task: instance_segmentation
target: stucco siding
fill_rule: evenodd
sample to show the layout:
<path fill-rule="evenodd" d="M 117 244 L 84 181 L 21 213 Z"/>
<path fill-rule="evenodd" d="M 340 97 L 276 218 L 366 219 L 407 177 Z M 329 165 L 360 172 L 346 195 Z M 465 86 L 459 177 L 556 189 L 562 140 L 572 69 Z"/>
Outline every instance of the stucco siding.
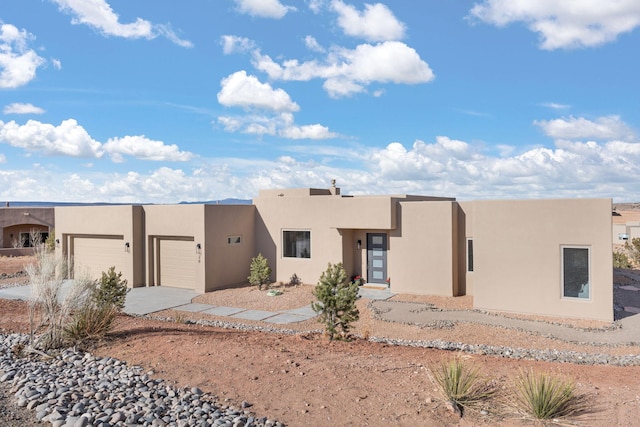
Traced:
<path fill-rule="evenodd" d="M 474 306 L 478 309 L 592 319 L 609 321 L 613 319 L 612 299 L 611 214 L 611 201 L 607 199 L 566 199 L 562 200 L 498 201 L 473 201 L 473 214 L 467 213 L 467 220 L 473 222 L 474 256 Z M 562 262 L 561 250 L 564 245 L 588 248 L 590 252 L 590 280 L 591 294 L 589 299 L 564 298 L 562 290 Z"/>

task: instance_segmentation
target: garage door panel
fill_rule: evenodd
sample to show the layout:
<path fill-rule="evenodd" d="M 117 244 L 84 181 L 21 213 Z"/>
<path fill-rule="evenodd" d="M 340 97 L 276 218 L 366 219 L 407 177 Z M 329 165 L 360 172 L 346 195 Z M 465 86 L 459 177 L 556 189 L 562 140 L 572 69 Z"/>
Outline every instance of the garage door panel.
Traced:
<path fill-rule="evenodd" d="M 124 250 L 124 241 L 120 239 L 90 238 L 74 238 L 74 254 L 73 263 L 74 277 L 78 277 L 85 272 L 89 274 L 91 278 L 98 279 L 101 277 L 101 273 L 106 271 L 112 266 L 116 266 L 116 272 L 121 271 L 126 262 L 126 254 Z"/>
<path fill-rule="evenodd" d="M 196 268 L 196 258 L 195 247 L 193 241 L 175 240 L 161 240 L 159 245 L 160 259 L 160 278 L 159 282 L 161 286 L 184 288 L 191 289 L 195 289 Z"/>

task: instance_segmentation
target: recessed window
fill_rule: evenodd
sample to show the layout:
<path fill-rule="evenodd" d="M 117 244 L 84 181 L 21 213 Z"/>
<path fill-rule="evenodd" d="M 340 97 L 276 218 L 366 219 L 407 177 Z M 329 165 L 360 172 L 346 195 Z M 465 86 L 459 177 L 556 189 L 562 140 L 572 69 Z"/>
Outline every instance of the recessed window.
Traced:
<path fill-rule="evenodd" d="M 473 272 L 474 270 L 473 246 L 473 239 L 469 238 L 468 240 L 467 238 L 467 271 L 469 272 Z"/>
<path fill-rule="evenodd" d="M 571 298 L 590 299 L 590 251 L 588 247 L 562 247 L 562 279 L 563 297 Z"/>
<path fill-rule="evenodd" d="M 229 236 L 228 238 L 227 236 L 227 241 L 228 245 L 236 245 L 241 244 L 241 236 Z"/>
<path fill-rule="evenodd" d="M 311 258 L 310 231 L 292 230 L 283 231 L 283 257 L 300 258 Z"/>

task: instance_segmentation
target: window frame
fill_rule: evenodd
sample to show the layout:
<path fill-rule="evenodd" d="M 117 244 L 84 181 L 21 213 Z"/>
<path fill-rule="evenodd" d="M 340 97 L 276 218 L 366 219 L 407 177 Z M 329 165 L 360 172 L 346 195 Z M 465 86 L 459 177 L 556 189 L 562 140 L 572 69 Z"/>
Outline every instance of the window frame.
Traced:
<path fill-rule="evenodd" d="M 563 300 L 578 301 L 592 301 L 593 296 L 592 277 L 591 245 L 560 245 L 560 285 L 561 297 Z M 566 265 L 565 256 L 565 249 L 579 249 L 587 251 L 587 277 L 588 293 L 586 297 L 576 296 L 570 296 L 566 295 L 565 282 L 565 263 Z"/>
<path fill-rule="evenodd" d="M 467 269 L 465 270 L 469 273 L 472 273 L 474 270 L 474 251 L 473 238 L 471 237 L 466 239 L 466 260 L 467 266 L 466 264 Z"/>
<path fill-rule="evenodd" d="M 227 236 L 227 245 L 233 246 L 242 244 L 242 235 L 231 235 Z"/>
<path fill-rule="evenodd" d="M 311 229 L 282 229 L 281 237 L 282 249 L 281 254 L 282 258 L 295 259 L 299 259 L 303 260 L 307 259 L 311 259 Z M 303 253 L 304 249 L 308 249 L 308 256 L 304 256 L 290 255 L 290 252 L 286 249 L 288 249 L 288 244 L 293 243 L 284 236 L 288 233 L 307 233 L 308 237 L 306 240 L 308 240 L 308 248 L 302 248 Z M 293 242 L 297 242 L 297 239 L 293 241 Z"/>

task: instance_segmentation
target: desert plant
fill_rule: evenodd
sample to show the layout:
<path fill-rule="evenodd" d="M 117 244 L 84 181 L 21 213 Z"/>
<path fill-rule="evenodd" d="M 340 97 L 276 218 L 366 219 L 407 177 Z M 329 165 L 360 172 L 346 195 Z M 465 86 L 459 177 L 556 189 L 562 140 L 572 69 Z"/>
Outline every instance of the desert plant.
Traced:
<path fill-rule="evenodd" d="M 563 418 L 579 414 L 585 411 L 586 407 L 585 400 L 580 397 L 576 392 L 573 382 L 549 375 L 544 373 L 536 374 L 530 370 L 528 371 L 523 371 L 515 383 L 515 394 L 516 398 L 515 403 L 522 412 L 537 419 L 552 419 Z"/>
<path fill-rule="evenodd" d="M 632 238 L 630 245 L 627 241 L 627 245 L 629 249 L 631 257 L 636 266 L 636 267 L 640 267 L 640 238 Z"/>
<path fill-rule="evenodd" d="M 613 267 L 616 268 L 628 269 L 632 268 L 632 264 L 627 254 L 624 253 L 619 251 L 614 251 L 613 254 Z"/>
<path fill-rule="evenodd" d="M 30 346 L 35 349 L 44 350 L 60 347 L 64 342 L 64 327 L 71 314 L 78 311 L 89 302 L 95 288 L 95 282 L 89 279 L 86 275 L 78 274 L 75 280 L 69 284 L 68 288 L 63 293 L 63 286 L 68 269 L 67 261 L 61 256 L 47 251 L 41 246 L 36 249 L 34 262 L 26 267 L 31 287 L 31 293 L 28 305 L 28 309 L 30 325 Z M 36 331 L 40 333 L 36 337 Z"/>
<path fill-rule="evenodd" d="M 127 287 L 127 280 L 123 280 L 121 272 L 115 273 L 115 267 L 111 266 L 107 272 L 102 272 L 101 278 L 93 294 L 93 301 L 98 308 L 107 307 L 112 307 L 119 311 L 120 311 L 124 308 L 126 296 L 129 290 Z"/>
<path fill-rule="evenodd" d="M 55 250 L 55 230 L 53 229 L 52 228 L 48 236 L 45 240 L 44 244 L 47 251 L 51 252 Z"/>
<path fill-rule="evenodd" d="M 431 369 L 431 373 L 440 392 L 445 400 L 462 416 L 464 407 L 465 408 L 474 406 L 486 401 L 496 393 L 496 387 L 492 382 L 484 381 L 481 377 L 479 369 L 466 363 L 461 358 L 456 358 L 452 360 L 442 362 Z"/>
<path fill-rule="evenodd" d="M 272 271 L 268 264 L 268 261 L 260 252 L 257 257 L 252 258 L 250 269 L 250 274 L 248 278 L 249 283 L 258 287 L 259 290 L 261 290 L 263 285 L 269 283 L 270 276 Z"/>
<path fill-rule="evenodd" d="M 341 263 L 335 264 L 329 263 L 325 272 L 323 272 L 318 283 L 313 292 L 318 301 L 312 303 L 312 309 L 319 314 L 318 321 L 324 323 L 330 340 L 337 339 L 349 340 L 348 334 L 351 323 L 359 319 L 359 311 L 355 304 L 358 297 L 358 287 L 355 283 L 347 281 L 347 275 Z"/>
<path fill-rule="evenodd" d="M 301 278 L 295 273 L 290 277 L 289 284 L 291 286 L 299 286 L 302 282 Z"/>
<path fill-rule="evenodd" d="M 102 337 L 110 330 L 117 315 L 118 311 L 114 305 L 107 305 L 99 306 L 91 302 L 88 302 L 79 308 L 73 313 L 71 319 L 64 325 L 64 336 L 68 341 L 76 342 L 88 339 L 94 339 Z"/>

